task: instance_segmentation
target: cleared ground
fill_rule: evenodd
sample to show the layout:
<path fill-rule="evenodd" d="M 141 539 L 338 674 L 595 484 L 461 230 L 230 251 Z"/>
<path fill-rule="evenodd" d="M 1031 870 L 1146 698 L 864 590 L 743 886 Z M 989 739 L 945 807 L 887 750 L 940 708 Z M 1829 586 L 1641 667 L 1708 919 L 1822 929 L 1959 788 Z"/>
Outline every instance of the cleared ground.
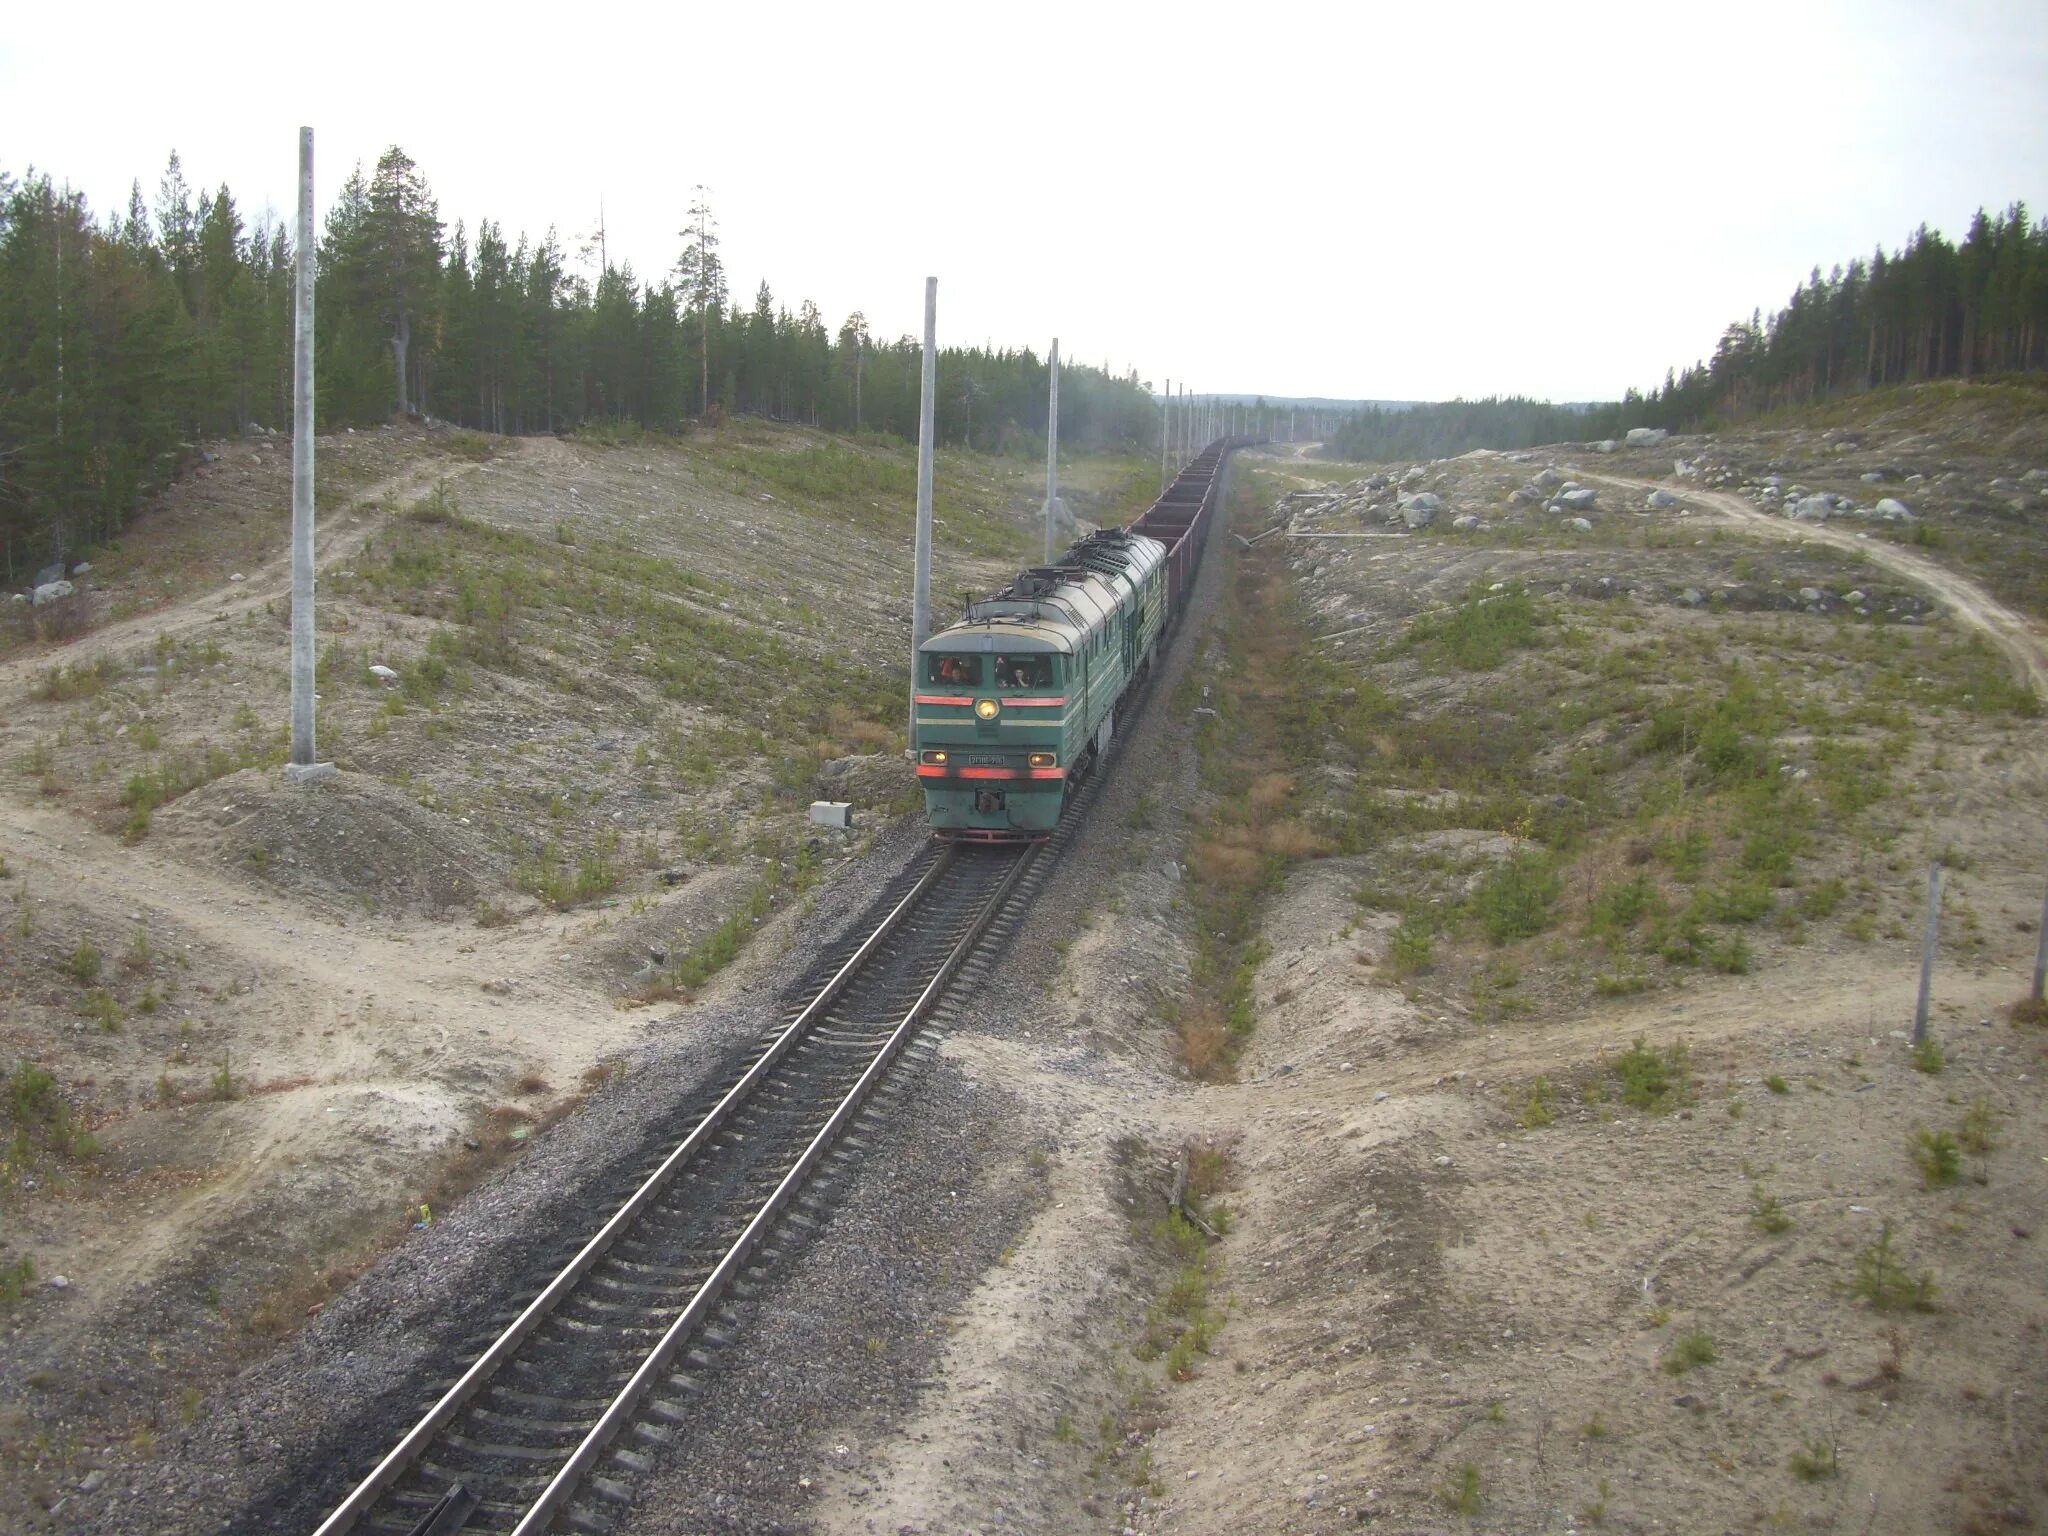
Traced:
<path fill-rule="evenodd" d="M 2027 672 L 2044 664 L 2038 614 L 1980 579 L 1975 482 L 2028 486 L 2039 427 L 1932 397 L 1877 402 L 1899 422 L 1816 422 L 1605 456 L 1581 449 L 1371 468 L 1252 454 L 1203 578 L 1204 602 L 1070 859 L 984 995 L 961 999 L 911 1160 L 940 1184 L 870 1170 L 734 1349 L 795 1346 L 647 1488 L 631 1529 L 1334 1531 L 2024 1531 L 2043 1520 L 2044 1031 L 2007 1015 L 2026 987 L 2048 861 L 2048 744 Z M 841 460 L 877 451 L 787 433 L 684 449 L 421 442 L 360 478 L 361 536 L 328 558 L 345 656 L 323 687 L 359 806 L 317 843 L 262 763 L 158 805 L 138 835 L 124 785 L 176 741 L 236 739 L 233 678 L 270 690 L 252 746 L 274 753 L 282 676 L 233 657 L 281 642 L 274 561 L 129 630 L 115 677 L 37 698 L 52 657 L 17 660 L 11 754 L 49 753 L 9 782 L 5 851 L 35 928 L 11 953 L 33 1039 L 106 1149 L 71 1156 L 47 1119 L 8 1218 L 33 1220 L 39 1275 L 9 1318 L 15 1485 L 52 1504 L 101 1465 L 125 1488 L 159 1433 L 202 1466 L 215 1400 L 167 1390 L 256 1332 L 288 1330 L 326 1289 L 287 1293 L 258 1243 L 210 1236 L 247 1189 L 274 1192 L 258 1231 L 292 1230 L 368 1169 L 379 1231 L 415 1214 L 417 1169 L 512 1148 L 643 1027 L 688 1031 L 697 1010 L 621 1010 L 618 999 L 699 990 L 740 922 L 800 906 L 825 853 L 791 834 L 822 763 L 891 804 L 889 641 L 846 639 L 841 604 L 887 631 L 901 510 Z M 986 584 L 1029 549 L 1033 467 L 966 463 L 942 471 L 951 581 Z M 1915 525 L 1758 523 L 1765 474 L 1851 497 L 1956 476 Z M 90 1331 L 122 1267 L 218 1318 L 160 1351 Z M 1907 1049 L 1927 866 L 1946 867 L 1932 1053 Z M 150 1270 L 152 1250 L 233 1254 L 242 1299 L 208 1303 L 200 1270 Z M 1101 467 L 1102 505 L 1146 499 L 1150 467 Z M 818 551 L 820 507 L 868 562 L 848 576 Z M 1543 507 L 1567 479 L 1596 490 L 1583 530 Z M 1213 1239 L 1166 1208 L 1177 1165 Z M 336 871 L 367 846 L 375 912 Z M 1441 500 L 1425 529 L 1388 521 L 1420 492 Z M 192 680 L 146 657 L 157 624 Z M 733 681 L 699 669 L 704 654 L 753 660 Z M 32 1382 L 56 1347 L 85 1362 Z M 247 1438 L 222 1454 L 261 1479 Z M 608 631 L 597 592 L 635 617 Z"/>
<path fill-rule="evenodd" d="M 228 1372 L 296 1328 L 366 1261 L 526 1145 L 765 930 L 915 796 L 901 757 L 914 462 L 904 446 L 745 424 L 684 443 L 508 440 L 400 428 L 321 441 L 320 746 L 340 777 L 304 788 L 285 784 L 289 452 L 269 439 L 221 445 L 95 564 L 65 638 L 37 638 L 24 611 L 0 663 L 1 971 L 10 999 L 0 1030 L 0 1468 L 0 1523 L 41 1521 L 112 1447 L 196 1421 Z M 1037 553 L 1037 466 L 950 453 L 940 457 L 935 591 L 987 590 Z M 1068 505 L 1083 516 L 1131 515 L 1157 488 L 1149 461 L 1079 460 L 1062 469 Z M 818 796 L 854 800 L 863 828 L 850 839 L 805 826 L 804 805 Z"/>

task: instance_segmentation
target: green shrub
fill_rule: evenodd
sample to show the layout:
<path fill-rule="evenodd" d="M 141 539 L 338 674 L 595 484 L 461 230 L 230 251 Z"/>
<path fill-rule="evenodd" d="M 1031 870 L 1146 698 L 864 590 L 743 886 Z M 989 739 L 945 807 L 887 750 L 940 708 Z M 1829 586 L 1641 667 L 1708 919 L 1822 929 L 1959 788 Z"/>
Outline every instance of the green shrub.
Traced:
<path fill-rule="evenodd" d="M 1931 1188 L 1954 1184 L 1961 1177 L 1961 1150 L 1955 1136 L 1949 1132 L 1922 1129 L 1916 1132 L 1909 1146 L 1909 1152 L 1922 1174 L 1925 1186 Z"/>
<path fill-rule="evenodd" d="M 1433 962 L 1433 936 L 1426 920 L 1412 914 L 1405 918 L 1391 937 L 1388 956 L 1388 969 L 1396 978 L 1425 973 Z"/>
<path fill-rule="evenodd" d="M 1611 938 L 1619 938 L 1634 927 L 1651 911 L 1656 895 L 1655 887 L 1646 876 L 1638 875 L 1628 881 L 1605 888 L 1595 897 L 1589 910 L 1588 927 L 1593 934 Z"/>
<path fill-rule="evenodd" d="M 1793 1219 L 1786 1213 L 1777 1197 L 1766 1192 L 1762 1184 L 1753 1187 L 1750 1209 L 1750 1221 L 1753 1228 L 1768 1235 L 1778 1235 L 1793 1228 Z"/>
<path fill-rule="evenodd" d="M 81 1006 L 81 1010 L 87 1018 L 94 1020 L 102 1031 L 110 1033 L 118 1032 L 125 1018 L 125 1011 L 113 994 L 105 988 L 95 987 L 88 992 Z"/>
<path fill-rule="evenodd" d="M 1614 1060 L 1611 1071 L 1620 1079 L 1622 1099 L 1625 1103 L 1653 1114 L 1663 1113 L 1684 1102 L 1689 1086 L 1689 1055 L 1683 1042 L 1676 1042 L 1661 1053 L 1648 1045 L 1640 1035 L 1628 1049 Z"/>
<path fill-rule="evenodd" d="M 1751 968 L 1753 956 L 1747 942 L 1740 933 L 1728 935 L 1706 947 L 1701 957 L 1711 969 L 1723 974 L 1747 974 Z"/>
<path fill-rule="evenodd" d="M 65 962 L 65 970 L 78 982 L 89 985 L 97 980 L 102 970 L 103 960 L 101 953 L 89 939 L 81 939 Z"/>
<path fill-rule="evenodd" d="M 1912 1276 L 1892 1253 L 1893 1225 L 1888 1221 L 1883 1224 L 1879 1237 L 1858 1254 L 1855 1273 L 1850 1285 L 1851 1294 L 1879 1310 L 1904 1310 L 1933 1311 L 1937 1287 L 1932 1273 Z"/>
<path fill-rule="evenodd" d="M 1775 905 L 1775 898 L 1769 885 L 1757 879 L 1750 878 L 1736 880 L 1699 894 L 1696 903 L 1702 915 L 1709 921 L 1740 924 L 1758 921 L 1769 914 Z"/>
<path fill-rule="evenodd" d="M 1595 993 L 1602 997 L 1616 997 L 1633 995 L 1648 990 L 1650 980 L 1639 971 L 1631 968 L 1611 974 L 1595 974 L 1594 983 Z"/>
<path fill-rule="evenodd" d="M 1929 1034 L 1914 1044 L 1911 1050 L 1912 1064 L 1916 1070 L 1929 1075 L 1939 1075 L 1945 1068 L 1945 1054 L 1935 1037 Z"/>
<path fill-rule="evenodd" d="M 1817 920 L 1832 916 L 1846 896 L 1846 885 L 1840 878 L 1830 877 L 1807 888 L 1799 897 L 1799 911 L 1804 917 Z"/>
<path fill-rule="evenodd" d="M 1676 1340 L 1662 1361 L 1662 1367 L 1667 1374 L 1680 1375 L 1698 1367 L 1713 1364 L 1718 1360 L 1718 1348 L 1710 1333 L 1696 1327 Z"/>
<path fill-rule="evenodd" d="M 4 1096 L 0 1096 L 0 1118 L 9 1130 L 7 1164 L 26 1165 L 39 1150 L 72 1159 L 85 1159 L 98 1153 L 98 1142 L 89 1132 L 78 1126 L 52 1075 L 40 1067 L 24 1062 L 5 1080 Z"/>
<path fill-rule="evenodd" d="M 1542 933 L 1550 924 L 1553 909 L 1563 885 L 1548 855 L 1525 850 L 1494 866 L 1475 889 L 1471 906 L 1489 940 L 1497 944 Z"/>
<path fill-rule="evenodd" d="M 1461 1464 L 1453 1481 L 1441 1489 L 1439 1495 L 1441 1503 L 1449 1511 L 1468 1518 L 1477 1516 L 1483 1510 L 1482 1479 L 1480 1469 L 1475 1463 L 1469 1461 Z"/>
<path fill-rule="evenodd" d="M 1834 1478 L 1839 1472 L 1837 1448 L 1832 1441 L 1817 1437 L 1808 1439 L 1802 1449 L 1793 1452 L 1788 1460 L 1789 1469 L 1802 1481 L 1813 1482 Z"/>

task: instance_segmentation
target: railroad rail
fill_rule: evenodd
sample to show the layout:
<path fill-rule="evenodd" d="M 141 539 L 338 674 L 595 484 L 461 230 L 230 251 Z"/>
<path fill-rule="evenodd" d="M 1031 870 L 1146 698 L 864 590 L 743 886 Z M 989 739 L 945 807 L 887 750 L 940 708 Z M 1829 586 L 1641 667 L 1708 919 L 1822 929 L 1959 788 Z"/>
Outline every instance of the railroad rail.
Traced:
<path fill-rule="evenodd" d="M 645 1463 L 639 1451 L 615 1445 L 628 1430 L 644 1449 L 665 1439 L 663 1424 L 682 1415 L 662 1391 L 688 1393 L 695 1385 L 675 1365 L 896 1061 L 1036 859 L 1039 847 L 935 848 L 922 855 L 914 883 L 768 1042 L 740 1078 L 548 1285 L 480 1353 L 477 1359 L 319 1527 L 316 1536 L 364 1530 L 413 1536 L 492 1531 L 534 1536 L 557 1527 L 601 1528 Z"/>

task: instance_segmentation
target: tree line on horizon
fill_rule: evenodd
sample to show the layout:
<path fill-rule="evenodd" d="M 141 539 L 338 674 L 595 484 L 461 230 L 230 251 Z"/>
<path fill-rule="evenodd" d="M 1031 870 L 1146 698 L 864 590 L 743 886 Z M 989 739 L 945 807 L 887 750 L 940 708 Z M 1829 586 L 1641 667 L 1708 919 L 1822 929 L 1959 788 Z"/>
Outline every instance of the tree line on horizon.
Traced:
<path fill-rule="evenodd" d="M 610 261 L 600 238 L 572 260 L 555 236 L 509 238 L 493 219 L 447 229 L 419 167 L 394 146 L 367 176 L 357 166 L 326 216 L 316 255 L 316 420 L 319 431 L 423 414 L 494 434 L 545 433 L 625 425 L 663 433 L 741 413 L 915 440 L 921 381 L 921 340 L 875 337 L 858 311 L 832 330 L 815 304 L 780 305 L 764 280 L 749 307 L 730 299 L 709 202 L 698 188 L 674 270 L 651 282 Z M 290 430 L 295 259 L 289 228 L 263 220 L 248 227 L 228 187 L 193 189 L 174 151 L 151 205 L 135 183 L 126 207 L 96 220 L 83 196 L 34 171 L 19 180 L 0 170 L 0 554 L 10 583 L 47 561 L 74 557 L 118 533 L 144 494 L 171 479 L 202 442 L 255 427 Z M 945 348 L 939 357 L 938 442 L 999 452 L 1042 451 L 1047 417 L 1047 362 L 1030 349 Z M 1064 363 L 1059 397 L 1061 442 L 1081 450 L 1156 443 L 1160 408 L 1135 376 Z M 595 282 L 577 268 L 584 253 L 597 257 Z"/>
<path fill-rule="evenodd" d="M 1922 224 L 1899 251 L 1837 265 L 1825 276 L 1817 265 L 1780 311 L 1726 326 L 1712 357 L 1668 373 L 1662 386 L 1646 394 L 1632 388 L 1617 402 L 1581 408 L 1515 397 L 1455 401 L 1400 410 L 1365 408 L 1345 420 L 1324 450 L 1333 457 L 1366 461 L 1447 457 L 1476 448 L 1517 449 L 1549 442 L 1614 438 L 1633 425 L 1663 426 L 1675 431 L 1708 430 L 1828 397 L 1894 384 L 2048 370 L 2048 220 L 2030 221 L 2025 205 L 2017 202 L 1997 217 L 1979 209 L 1959 246 Z"/>

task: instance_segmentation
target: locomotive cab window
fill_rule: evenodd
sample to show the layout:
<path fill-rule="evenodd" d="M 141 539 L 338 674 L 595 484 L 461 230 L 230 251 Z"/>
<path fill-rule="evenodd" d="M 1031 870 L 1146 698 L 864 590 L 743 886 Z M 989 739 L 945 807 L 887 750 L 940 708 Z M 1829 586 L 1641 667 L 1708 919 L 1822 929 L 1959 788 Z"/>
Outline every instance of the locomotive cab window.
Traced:
<path fill-rule="evenodd" d="M 982 658 L 978 655 L 960 655 L 932 654 L 927 657 L 927 683 L 961 686 L 978 686 L 982 679 Z"/>
<path fill-rule="evenodd" d="M 1043 688 L 1052 686 L 1052 669 L 1050 657 L 1042 655 L 998 656 L 995 661 L 997 683 L 999 687 L 1017 689 Z"/>

